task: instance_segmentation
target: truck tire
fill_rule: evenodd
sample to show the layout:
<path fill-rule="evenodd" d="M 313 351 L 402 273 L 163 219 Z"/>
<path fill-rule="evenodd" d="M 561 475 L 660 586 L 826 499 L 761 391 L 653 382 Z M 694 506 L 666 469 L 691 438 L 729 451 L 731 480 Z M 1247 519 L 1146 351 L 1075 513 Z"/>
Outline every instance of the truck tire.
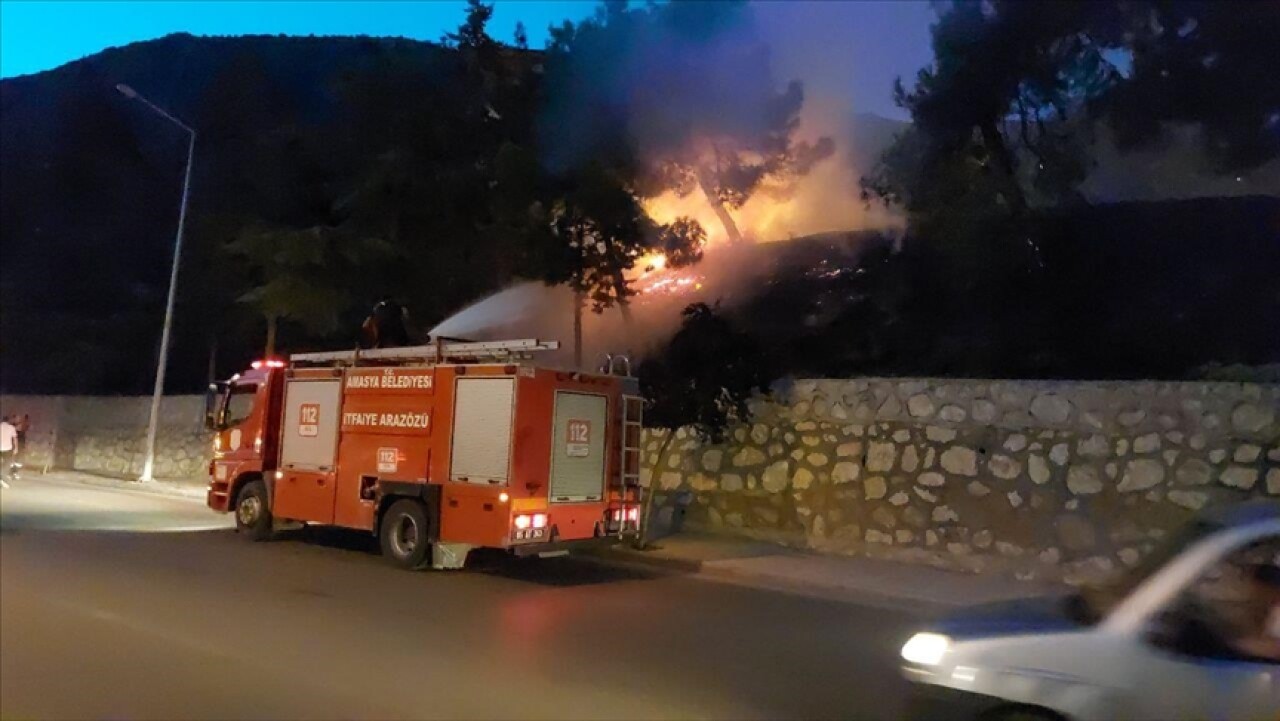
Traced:
<path fill-rule="evenodd" d="M 430 565 L 432 546 L 430 539 L 430 525 L 425 506 L 417 500 L 405 498 L 394 502 L 383 515 L 379 525 L 379 538 L 382 554 L 395 566 L 410 570 L 418 570 Z"/>
<path fill-rule="evenodd" d="M 245 535 L 248 539 L 256 542 L 269 540 L 272 535 L 272 520 L 265 483 L 260 480 L 253 480 L 246 483 L 237 494 L 234 510 L 237 532 Z"/>

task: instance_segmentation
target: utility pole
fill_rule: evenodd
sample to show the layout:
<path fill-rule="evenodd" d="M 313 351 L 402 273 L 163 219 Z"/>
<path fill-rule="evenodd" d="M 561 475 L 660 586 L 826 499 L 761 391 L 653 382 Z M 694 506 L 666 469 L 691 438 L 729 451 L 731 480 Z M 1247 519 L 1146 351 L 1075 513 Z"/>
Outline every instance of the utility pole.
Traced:
<path fill-rule="evenodd" d="M 142 482 L 152 482 L 155 462 L 155 449 L 160 407 L 162 401 L 176 296 L 176 291 L 194 157 L 196 133 L 193 129 L 144 97 L 126 84 L 117 84 L 116 89 L 127 98 L 137 100 L 159 115 L 173 123 L 189 135 L 187 162 L 184 177 L 179 217 L 174 247 L 160 347 L 147 432 L 143 468 L 138 480 Z"/>

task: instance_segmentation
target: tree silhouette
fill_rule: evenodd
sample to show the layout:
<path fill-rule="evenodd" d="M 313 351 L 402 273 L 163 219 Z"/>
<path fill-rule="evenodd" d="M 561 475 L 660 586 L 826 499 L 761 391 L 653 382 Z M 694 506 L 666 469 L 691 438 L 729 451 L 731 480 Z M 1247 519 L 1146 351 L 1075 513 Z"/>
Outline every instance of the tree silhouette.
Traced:
<path fill-rule="evenodd" d="M 716 443 L 723 441 L 731 424 L 749 422 L 751 417 L 748 401 L 756 393 L 766 393 L 777 376 L 776 369 L 753 338 L 737 329 L 716 310 L 701 302 L 684 308 L 682 326 L 659 354 L 642 362 L 638 370 L 642 395 L 646 398 L 645 426 L 666 431 L 651 473 L 645 508 L 640 544 L 644 546 L 657 487 L 657 478 L 677 429 L 687 428 L 705 442 Z"/>

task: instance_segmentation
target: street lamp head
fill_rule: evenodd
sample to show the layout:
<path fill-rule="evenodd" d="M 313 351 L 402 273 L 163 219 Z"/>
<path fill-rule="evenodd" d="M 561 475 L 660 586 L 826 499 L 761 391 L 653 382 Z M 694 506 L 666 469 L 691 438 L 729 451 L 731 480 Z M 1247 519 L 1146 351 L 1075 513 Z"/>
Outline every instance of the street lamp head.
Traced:
<path fill-rule="evenodd" d="M 115 86 L 118 91 L 127 98 L 134 99 L 138 97 L 138 93 L 131 87 L 123 83 L 120 83 Z"/>

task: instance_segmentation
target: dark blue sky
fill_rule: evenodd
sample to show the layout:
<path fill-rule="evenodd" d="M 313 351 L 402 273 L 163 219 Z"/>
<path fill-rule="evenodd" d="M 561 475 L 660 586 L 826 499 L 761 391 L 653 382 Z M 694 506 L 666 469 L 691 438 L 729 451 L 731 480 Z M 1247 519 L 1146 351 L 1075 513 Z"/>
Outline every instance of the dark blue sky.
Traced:
<path fill-rule="evenodd" d="M 393 35 L 433 41 L 457 26 L 463 15 L 464 0 L 332 2 L 285 1 L 216 1 L 0 0 L 0 77 L 12 77 L 47 70 L 106 48 L 183 31 L 198 35 L 281 34 L 296 35 Z M 812 87 L 823 86 L 854 102 L 858 110 L 898 116 L 888 96 L 894 76 L 911 75 L 929 60 L 928 27 L 933 15 L 926 2 L 899 0 L 819 1 L 757 2 L 766 32 L 774 42 L 780 76 L 798 76 Z M 517 20 L 527 25 L 531 46 L 542 47 L 548 24 L 580 19 L 592 13 L 597 3 L 586 0 L 498 0 L 490 31 L 500 40 L 510 41 Z"/>

